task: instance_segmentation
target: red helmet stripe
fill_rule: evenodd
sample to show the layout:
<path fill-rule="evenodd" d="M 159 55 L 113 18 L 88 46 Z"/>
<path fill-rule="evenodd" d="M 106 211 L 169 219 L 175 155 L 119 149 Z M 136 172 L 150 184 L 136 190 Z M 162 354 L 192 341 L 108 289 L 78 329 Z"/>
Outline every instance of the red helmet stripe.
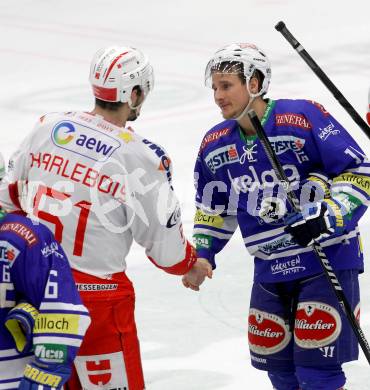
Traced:
<path fill-rule="evenodd" d="M 106 88 L 98 86 L 94 86 L 93 84 L 93 92 L 96 98 L 106 101 L 115 102 L 117 101 L 117 89 L 115 88 Z"/>
<path fill-rule="evenodd" d="M 127 51 L 123 53 L 122 53 L 116 57 L 109 67 L 107 73 L 105 77 L 104 82 L 105 83 L 109 75 L 117 61 L 124 55 L 128 53 L 128 51 Z"/>

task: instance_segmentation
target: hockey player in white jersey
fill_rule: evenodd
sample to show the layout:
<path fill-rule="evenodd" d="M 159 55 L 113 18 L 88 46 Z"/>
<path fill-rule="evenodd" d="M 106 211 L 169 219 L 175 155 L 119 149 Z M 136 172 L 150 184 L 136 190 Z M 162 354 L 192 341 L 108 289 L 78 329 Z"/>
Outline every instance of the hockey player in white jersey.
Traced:
<path fill-rule="evenodd" d="M 162 147 L 125 128 L 126 122 L 135 120 L 140 113 L 142 103 L 153 86 L 153 70 L 145 55 L 132 47 L 109 47 L 98 51 L 92 60 L 90 78 L 96 102 L 95 108 L 90 112 L 71 112 L 46 115 L 39 120 L 34 130 L 24 141 L 11 159 L 10 169 L 2 184 L 0 203 L 7 209 L 20 208 L 19 195 L 13 182 L 28 181 L 28 214 L 39 219 L 50 227 L 68 255 L 77 285 L 84 303 L 89 309 L 92 321 L 75 362 L 75 372 L 67 389 L 118 389 L 141 390 L 145 388 L 134 316 L 135 295 L 132 284 L 125 273 L 126 266 L 125 259 L 134 240 L 146 248 L 146 255 L 158 267 L 171 274 L 179 275 L 187 273 L 190 284 L 194 275 L 194 286 L 199 285 L 198 277 L 200 268 L 201 278 L 211 277 L 211 268 L 207 262 L 197 261 L 194 249 L 183 235 L 180 210 L 171 182 L 172 177 L 171 160 Z"/>
<path fill-rule="evenodd" d="M 2 180 L 4 176 L 6 171 L 5 168 L 5 162 L 2 154 L 0 152 L 0 181 Z"/>

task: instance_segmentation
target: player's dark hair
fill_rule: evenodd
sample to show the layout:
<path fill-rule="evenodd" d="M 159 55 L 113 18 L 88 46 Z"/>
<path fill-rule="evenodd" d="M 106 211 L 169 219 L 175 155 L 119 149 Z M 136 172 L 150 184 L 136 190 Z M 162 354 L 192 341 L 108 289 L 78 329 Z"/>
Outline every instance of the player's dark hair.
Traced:
<path fill-rule="evenodd" d="M 235 61 L 225 61 L 225 62 L 218 63 L 216 67 L 212 69 L 212 71 L 217 72 L 232 73 L 236 73 L 243 84 L 247 83 L 246 82 L 246 78 L 244 74 L 243 68 L 243 64 L 241 62 Z M 262 87 L 262 84 L 265 77 L 261 71 L 257 69 L 253 73 L 252 77 L 254 77 L 258 80 L 259 86 L 259 92 Z"/>
<path fill-rule="evenodd" d="M 120 102 L 109 102 L 101 100 L 97 98 L 95 98 L 95 105 L 105 110 L 112 111 L 117 111 L 126 103 Z M 137 92 L 138 97 L 140 97 L 142 93 L 142 90 L 140 86 L 136 86 L 132 88 Z"/>

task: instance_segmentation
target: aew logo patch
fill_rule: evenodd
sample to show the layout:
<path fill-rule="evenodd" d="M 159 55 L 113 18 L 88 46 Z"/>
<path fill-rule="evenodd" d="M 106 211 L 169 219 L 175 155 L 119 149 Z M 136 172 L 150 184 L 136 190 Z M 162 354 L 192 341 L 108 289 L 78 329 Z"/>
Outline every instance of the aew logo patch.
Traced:
<path fill-rule="evenodd" d="M 0 260 L 4 260 L 8 262 L 10 266 L 12 266 L 14 262 L 14 261 L 18 256 L 20 252 L 18 249 L 8 242 L 6 241 L 0 241 Z"/>
<path fill-rule="evenodd" d="M 300 348 L 310 349 L 319 348 L 333 343 L 338 337 L 341 331 L 342 324 L 340 316 L 337 310 L 331 306 L 320 302 L 309 301 L 305 302 L 300 302 L 297 307 L 294 332 L 295 342 Z"/>
<path fill-rule="evenodd" d="M 208 154 L 205 159 L 205 162 L 212 173 L 216 173 L 216 170 L 225 165 L 237 162 L 239 161 L 239 156 L 235 144 L 232 144 L 216 149 Z"/>
<path fill-rule="evenodd" d="M 105 161 L 112 155 L 114 151 L 120 147 L 120 142 L 114 138 L 104 133 L 81 124 L 70 121 L 62 121 L 55 125 L 52 130 L 51 137 L 53 142 L 57 147 L 62 148 L 96 161 Z"/>
<path fill-rule="evenodd" d="M 252 352 L 262 355 L 269 355 L 280 351 L 286 347 L 292 336 L 287 326 L 282 318 L 274 314 L 260 311 L 251 307 L 249 314 L 248 333 L 249 346 Z"/>

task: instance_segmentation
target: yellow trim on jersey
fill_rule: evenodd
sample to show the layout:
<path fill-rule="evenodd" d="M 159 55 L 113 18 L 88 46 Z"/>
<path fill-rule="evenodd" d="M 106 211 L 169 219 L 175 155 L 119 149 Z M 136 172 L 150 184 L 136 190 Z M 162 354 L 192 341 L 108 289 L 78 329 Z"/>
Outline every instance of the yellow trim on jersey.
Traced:
<path fill-rule="evenodd" d="M 79 325 L 80 315 L 76 314 L 69 314 L 47 313 L 40 313 L 36 320 L 34 330 L 34 334 L 46 333 L 65 334 L 72 334 L 79 335 Z"/>
<path fill-rule="evenodd" d="M 337 227 L 343 227 L 344 225 L 343 215 L 342 214 L 339 206 L 333 201 L 329 199 L 325 201 L 332 209 L 334 212 L 336 220 L 336 223 Z"/>
<path fill-rule="evenodd" d="M 58 387 L 63 378 L 61 376 L 52 374 L 27 364 L 24 371 L 24 377 L 34 381 L 43 385 L 46 385 L 52 387 Z"/>
<path fill-rule="evenodd" d="M 317 185 L 323 189 L 324 193 L 324 198 L 330 198 L 330 187 L 327 182 L 320 178 L 315 176 L 309 176 L 308 179 L 311 182 L 317 183 Z"/>
<path fill-rule="evenodd" d="M 194 219 L 194 224 L 198 224 L 220 228 L 222 227 L 224 223 L 224 219 L 219 215 L 214 215 L 205 213 L 201 210 L 199 208 L 196 212 Z"/>
<path fill-rule="evenodd" d="M 366 194 L 370 196 L 370 178 L 367 176 L 360 175 L 351 173 L 344 173 L 339 176 L 333 179 L 333 184 L 349 184 L 353 185 L 363 191 L 367 193 Z"/>

